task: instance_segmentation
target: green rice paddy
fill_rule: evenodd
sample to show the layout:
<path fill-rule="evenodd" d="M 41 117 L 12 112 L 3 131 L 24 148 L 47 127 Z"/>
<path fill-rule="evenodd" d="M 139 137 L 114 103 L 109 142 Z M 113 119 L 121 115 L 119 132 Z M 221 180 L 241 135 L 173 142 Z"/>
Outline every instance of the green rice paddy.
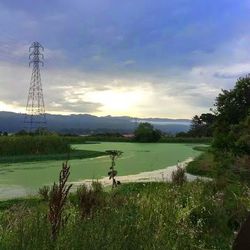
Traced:
<path fill-rule="evenodd" d="M 146 171 L 150 171 L 164 168 L 176 164 L 178 160 L 182 161 L 188 158 L 197 156 L 199 152 L 194 150 L 191 144 L 144 143 L 118 143 L 104 142 L 97 144 L 85 144 L 73 145 L 74 148 L 78 149 L 87 150 L 102 151 L 114 149 L 124 151 L 123 155 L 117 162 L 118 175 L 125 175 L 134 174 Z M 4 163 L 0 164 L 0 199 L 10 198 L 32 194 L 38 190 L 38 188 L 44 185 L 50 185 L 58 180 L 58 175 L 61 168 L 62 161 L 58 160 L 51 160 L 49 161 L 44 161 L 21 163 Z M 108 156 L 101 156 L 103 157 L 70 160 L 71 170 L 70 181 L 77 181 L 85 179 L 98 179 L 106 176 L 110 165 L 110 160 Z"/>

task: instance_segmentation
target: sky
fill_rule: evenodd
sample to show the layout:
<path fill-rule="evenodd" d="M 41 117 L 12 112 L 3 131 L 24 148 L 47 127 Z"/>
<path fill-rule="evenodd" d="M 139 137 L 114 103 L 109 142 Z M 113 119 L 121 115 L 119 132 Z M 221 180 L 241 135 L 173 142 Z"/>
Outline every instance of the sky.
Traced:
<path fill-rule="evenodd" d="M 221 89 L 231 89 L 238 78 L 250 72 L 250 0 L 171 0 L 35 0 L 0 0 L 0 110 L 6 111 L 25 112 L 32 68 L 29 68 L 28 52 L 30 44 L 34 41 L 39 41 L 44 47 L 44 66 L 41 70 L 46 112 L 61 114 L 86 113 L 101 116 L 109 115 L 118 116 L 175 118 L 192 118 L 194 115 L 209 111 Z"/>

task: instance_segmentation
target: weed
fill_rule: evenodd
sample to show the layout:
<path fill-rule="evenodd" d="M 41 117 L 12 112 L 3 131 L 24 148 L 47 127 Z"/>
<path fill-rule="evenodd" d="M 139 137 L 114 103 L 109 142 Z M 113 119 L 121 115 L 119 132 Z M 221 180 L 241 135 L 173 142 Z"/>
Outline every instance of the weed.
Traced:
<path fill-rule="evenodd" d="M 172 181 L 174 184 L 181 185 L 186 182 L 187 179 L 185 173 L 185 169 L 180 167 L 178 163 L 177 168 L 177 170 L 173 171 L 171 178 L 172 178 Z"/>
<path fill-rule="evenodd" d="M 49 200 L 49 196 L 50 188 L 49 186 L 44 186 L 40 188 L 39 187 L 38 193 L 42 198 L 44 201 L 48 201 Z"/>
<path fill-rule="evenodd" d="M 54 241 L 56 239 L 60 229 L 61 225 L 66 221 L 67 221 L 67 217 L 63 218 L 63 214 L 64 206 L 66 202 L 67 196 L 71 187 L 72 187 L 72 184 L 68 185 L 66 185 L 68 178 L 70 174 L 70 167 L 67 162 L 62 164 L 62 170 L 60 171 L 59 180 L 59 184 L 54 183 L 54 184 L 49 194 L 49 214 L 48 214 L 50 225 L 51 223 L 51 236 Z"/>
<path fill-rule="evenodd" d="M 120 157 L 121 156 L 123 152 L 118 150 L 109 150 L 105 152 L 110 156 L 111 161 L 111 165 L 110 170 L 108 173 L 109 177 L 109 179 L 112 179 L 112 188 L 113 188 L 120 184 L 120 182 L 118 181 L 116 181 L 115 176 L 116 178 L 118 171 L 117 173 L 117 169 L 116 171 L 115 168 L 116 162 L 115 164 L 116 159 Z"/>
<path fill-rule="evenodd" d="M 103 189 L 101 183 L 97 182 L 92 182 L 92 188 L 88 189 L 86 185 L 84 185 L 84 184 L 79 187 L 78 187 L 76 195 L 77 195 L 77 200 L 78 208 L 80 212 L 81 218 L 85 218 L 89 216 L 92 216 L 94 211 L 103 204 L 104 200 L 103 195 Z"/>

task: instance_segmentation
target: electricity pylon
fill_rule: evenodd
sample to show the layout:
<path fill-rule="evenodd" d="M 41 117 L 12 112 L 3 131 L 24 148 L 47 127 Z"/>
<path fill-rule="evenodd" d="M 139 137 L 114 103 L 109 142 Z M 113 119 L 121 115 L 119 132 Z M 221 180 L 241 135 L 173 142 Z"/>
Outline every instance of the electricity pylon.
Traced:
<path fill-rule="evenodd" d="M 42 45 L 38 42 L 33 42 L 29 49 L 30 54 L 29 55 L 29 66 L 33 64 L 33 68 L 31 78 L 30 85 L 27 102 L 26 109 L 25 120 L 24 118 L 25 127 L 29 132 L 33 132 L 34 130 L 46 127 L 46 121 L 45 108 L 43 94 L 41 79 L 40 70 L 40 65 L 45 66 L 43 61 L 44 57 L 41 51 L 45 51 Z"/>

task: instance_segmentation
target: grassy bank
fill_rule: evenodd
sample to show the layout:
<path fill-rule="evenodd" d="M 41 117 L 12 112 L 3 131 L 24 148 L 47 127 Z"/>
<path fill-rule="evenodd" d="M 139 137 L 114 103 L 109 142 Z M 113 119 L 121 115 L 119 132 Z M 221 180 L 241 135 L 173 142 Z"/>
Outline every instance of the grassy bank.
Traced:
<path fill-rule="evenodd" d="M 68 136 L 64 138 L 69 141 L 72 144 L 82 144 L 90 142 L 132 142 L 139 143 L 133 139 L 135 138 L 131 138 L 120 136 L 121 137 L 111 136 L 84 136 L 68 137 Z M 163 143 L 193 143 L 206 144 L 210 144 L 213 138 L 209 137 L 167 137 L 163 136 L 158 142 Z"/>
<path fill-rule="evenodd" d="M 102 156 L 107 154 L 104 152 L 95 151 L 89 150 L 71 150 L 70 153 L 49 154 L 42 155 L 38 154 L 36 155 L 20 155 L 8 156 L 4 156 L 0 157 L 0 163 L 13 163 L 30 162 L 39 161 L 56 160 L 60 160 L 64 161 L 70 159 L 70 160 L 75 159 L 79 159 L 92 158 Z"/>
<path fill-rule="evenodd" d="M 26 135 L 22 136 L 12 136 L 0 137 L 0 163 L 9 163 L 30 162 L 37 161 L 56 160 L 79 159 L 89 158 L 101 156 L 106 154 L 103 152 L 94 151 L 88 150 L 76 150 L 71 148 L 71 143 L 75 142 L 83 142 L 80 137 L 66 137 L 54 135 L 42 135 L 44 136 L 36 135 Z"/>
<path fill-rule="evenodd" d="M 55 242 L 50 239 L 50 226 L 46 215 L 48 208 L 47 202 L 37 199 L 0 202 L 1 214 L 0 218 L 1 228 L 0 249 L 7 249 L 110 249 L 211 249 L 231 249 L 231 245 L 234 239 L 234 232 L 246 215 L 249 204 L 249 199 L 246 189 L 240 186 L 230 187 L 219 192 L 213 182 L 206 183 L 198 182 L 186 183 L 182 186 L 177 186 L 173 184 L 161 183 L 133 184 L 123 185 L 111 192 L 100 192 L 92 198 L 93 203 L 89 213 L 81 216 L 84 206 L 88 206 L 88 202 L 79 206 L 76 195 L 71 195 L 66 205 L 65 215 L 69 216 Z"/>
<path fill-rule="evenodd" d="M 211 149 L 207 147 L 194 147 L 195 150 L 198 150 L 204 152 L 197 157 L 191 162 L 187 165 L 186 169 L 187 173 L 189 173 L 195 175 L 209 177 L 214 178 L 216 175 L 216 170 L 217 172 L 216 165 L 216 164 L 213 153 L 209 150 Z"/>
<path fill-rule="evenodd" d="M 8 136 L 0 137 L 0 156 L 4 157 L 5 156 L 9 156 L 32 155 L 42 155 L 55 154 L 66 153 L 70 151 L 70 145 L 67 140 L 62 137 L 54 135 L 42 136 L 31 136 L 28 135 L 24 136 Z"/>
<path fill-rule="evenodd" d="M 139 143 L 132 138 L 129 138 L 121 136 L 65 136 L 49 135 L 45 136 L 33 135 L 34 136 L 27 135 L 22 136 L 12 136 L 0 137 L 0 156 L 32 155 L 41 154 L 39 155 L 46 154 L 67 153 L 70 149 L 70 145 L 75 144 L 83 144 L 105 142 L 130 142 Z M 163 137 L 158 141 L 161 143 L 187 143 L 208 144 L 211 142 L 211 138 L 203 137 L 192 138 L 170 137 Z"/>
<path fill-rule="evenodd" d="M 212 138 L 210 137 L 162 137 L 159 142 L 166 143 L 193 143 L 206 144 L 210 144 L 212 142 Z"/>

